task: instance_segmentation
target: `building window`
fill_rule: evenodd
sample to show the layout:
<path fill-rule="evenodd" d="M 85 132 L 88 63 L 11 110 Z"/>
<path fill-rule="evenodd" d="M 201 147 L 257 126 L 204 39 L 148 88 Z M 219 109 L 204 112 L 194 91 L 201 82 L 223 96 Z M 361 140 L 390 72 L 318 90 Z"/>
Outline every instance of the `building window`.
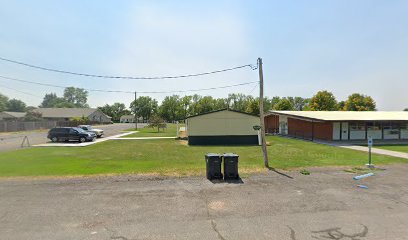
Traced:
<path fill-rule="evenodd" d="M 400 125 L 400 128 L 403 130 L 408 130 L 408 123 L 404 123 Z"/>
<path fill-rule="evenodd" d="M 394 135 L 398 135 L 399 133 L 399 128 L 398 124 L 387 124 L 383 126 L 384 132 L 384 134 Z"/>
<path fill-rule="evenodd" d="M 381 126 L 380 123 L 368 122 L 367 125 L 367 129 L 368 131 L 372 131 L 381 130 Z"/>
<path fill-rule="evenodd" d="M 350 123 L 350 130 L 353 131 L 365 131 L 365 124 L 363 123 Z"/>

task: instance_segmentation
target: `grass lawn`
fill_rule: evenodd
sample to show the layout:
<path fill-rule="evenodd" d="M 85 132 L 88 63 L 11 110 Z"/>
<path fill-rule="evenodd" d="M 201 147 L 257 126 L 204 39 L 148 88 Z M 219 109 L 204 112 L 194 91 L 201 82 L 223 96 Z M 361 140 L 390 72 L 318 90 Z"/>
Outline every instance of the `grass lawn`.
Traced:
<path fill-rule="evenodd" d="M 404 144 L 406 145 L 384 145 L 374 146 L 374 148 L 378 148 L 382 149 L 395 151 L 408 153 L 408 145 Z"/>
<path fill-rule="evenodd" d="M 86 147 L 72 148 L 68 147 L 32 148 L 0 153 L 0 176 L 29 176 L 52 175 L 78 175 L 127 173 L 148 174 L 173 175 L 181 176 L 186 175 L 204 175 L 205 170 L 204 155 L 209 152 L 223 153 L 228 152 L 233 152 L 240 155 L 239 161 L 240 173 L 247 173 L 264 171 L 261 148 L 257 146 L 188 146 L 183 142 L 170 139 L 163 139 L 159 140 L 124 140 L 108 141 Z M 281 169 L 304 168 L 315 166 L 363 166 L 367 160 L 367 154 L 363 152 L 317 144 L 298 140 L 269 136 L 267 140 L 272 145 L 268 147 L 270 166 Z M 373 155 L 373 164 L 402 163 L 408 160 L 378 155 Z"/>
<path fill-rule="evenodd" d="M 161 129 L 160 128 L 160 132 L 157 131 L 157 128 L 148 128 L 150 127 L 138 128 L 138 130 L 139 132 L 125 136 L 122 138 L 137 137 L 176 137 L 177 133 L 177 125 L 175 124 L 170 124 L 167 124 L 167 128 L 165 130 Z M 135 131 L 135 129 L 133 128 L 125 131 Z M 179 127 L 184 126 L 184 124 L 180 124 Z"/>

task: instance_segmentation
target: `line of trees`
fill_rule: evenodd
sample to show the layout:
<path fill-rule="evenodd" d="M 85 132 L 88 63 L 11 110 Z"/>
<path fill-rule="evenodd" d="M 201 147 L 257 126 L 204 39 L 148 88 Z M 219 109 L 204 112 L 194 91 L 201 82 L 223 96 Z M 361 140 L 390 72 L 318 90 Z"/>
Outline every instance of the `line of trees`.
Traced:
<path fill-rule="evenodd" d="M 98 108 L 111 117 L 113 121 L 118 121 L 122 115 L 136 114 L 144 120 L 149 120 L 153 115 L 157 115 L 169 122 L 185 119 L 186 117 L 211 111 L 226 108 L 253 114 L 259 114 L 259 98 L 243 94 L 233 94 L 229 94 L 227 98 L 215 98 L 211 96 L 192 95 L 184 96 L 174 95 L 166 96 L 160 104 L 157 100 L 148 96 L 141 96 L 135 101 L 131 102 L 128 109 L 124 103 L 117 102 L 111 105 L 107 104 Z M 338 101 L 332 93 L 328 91 L 319 91 L 312 98 L 292 97 L 280 97 L 264 98 L 264 111 L 274 110 L 311 111 L 372 111 L 376 109 L 376 102 L 369 96 L 357 93 L 353 93 L 344 101 Z M 45 94 L 44 98 L 39 107 L 46 107 L 51 108 L 66 107 L 70 108 L 75 107 L 84 108 L 89 106 L 87 103 L 88 97 L 88 93 L 85 89 L 69 87 L 64 90 L 63 96 L 59 97 L 54 93 Z M 22 100 L 12 99 L 0 94 L 0 111 L 11 111 L 22 112 L 31 110 L 34 107 L 28 107 Z"/>

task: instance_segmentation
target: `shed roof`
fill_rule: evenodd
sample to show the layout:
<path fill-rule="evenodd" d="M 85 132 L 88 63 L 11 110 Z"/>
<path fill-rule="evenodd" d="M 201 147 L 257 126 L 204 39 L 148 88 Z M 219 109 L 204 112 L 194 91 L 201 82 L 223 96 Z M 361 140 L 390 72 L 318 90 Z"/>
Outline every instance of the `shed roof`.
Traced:
<path fill-rule="evenodd" d="M 89 116 L 96 111 L 98 111 L 98 109 L 88 108 L 40 108 L 33 110 L 40 113 L 41 113 L 43 118 L 63 118 L 82 117 L 87 117 Z"/>
<path fill-rule="evenodd" d="M 187 117 L 186 119 L 196 117 L 210 114 L 219 112 L 223 111 L 227 111 L 243 114 L 255 117 L 260 117 L 257 115 L 248 113 L 236 110 L 229 109 L 225 108 L 226 109 L 221 109 L 213 111 L 208 112 L 195 115 Z"/>
<path fill-rule="evenodd" d="M 408 111 L 270 111 L 270 114 L 274 114 L 292 116 L 302 118 L 315 120 L 330 121 L 408 121 Z"/>

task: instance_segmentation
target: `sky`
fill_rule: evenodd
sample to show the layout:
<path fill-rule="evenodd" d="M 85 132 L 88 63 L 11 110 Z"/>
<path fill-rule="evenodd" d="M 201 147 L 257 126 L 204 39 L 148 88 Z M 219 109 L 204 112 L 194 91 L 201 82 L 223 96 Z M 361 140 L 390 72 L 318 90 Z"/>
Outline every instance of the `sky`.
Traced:
<path fill-rule="evenodd" d="M 310 97 L 321 89 L 331 91 L 339 101 L 356 92 L 372 96 L 376 102 L 378 110 L 401 110 L 408 107 L 408 1 L 345 0 L 271 1 L 218 0 L 198 1 L 128 1 L 68 0 L 64 1 L 40 0 L 0 0 L 0 57 L 49 68 L 92 74 L 142 77 L 182 75 L 211 71 L 249 64 L 256 64 L 258 56 L 263 59 L 265 95 L 269 97 L 278 96 L 293 96 Z M 0 76 L 63 86 L 144 92 L 149 91 L 174 91 L 215 87 L 258 81 L 258 71 L 249 68 L 193 78 L 154 80 L 124 80 L 83 77 L 43 71 L 0 61 Z M 44 95 L 53 92 L 62 97 L 63 89 L 36 85 L 0 79 L 0 93 L 25 101 L 29 105 L 36 106 L 40 104 Z M 134 94 L 89 92 L 88 102 L 92 108 L 121 101 L 128 106 L 134 98 Z M 238 87 L 199 92 L 181 93 L 180 96 L 191 94 L 210 95 L 216 97 L 227 97 L 228 93 L 259 94 L 259 88 L 256 83 Z M 138 94 L 151 96 L 161 101 L 167 94 Z"/>

